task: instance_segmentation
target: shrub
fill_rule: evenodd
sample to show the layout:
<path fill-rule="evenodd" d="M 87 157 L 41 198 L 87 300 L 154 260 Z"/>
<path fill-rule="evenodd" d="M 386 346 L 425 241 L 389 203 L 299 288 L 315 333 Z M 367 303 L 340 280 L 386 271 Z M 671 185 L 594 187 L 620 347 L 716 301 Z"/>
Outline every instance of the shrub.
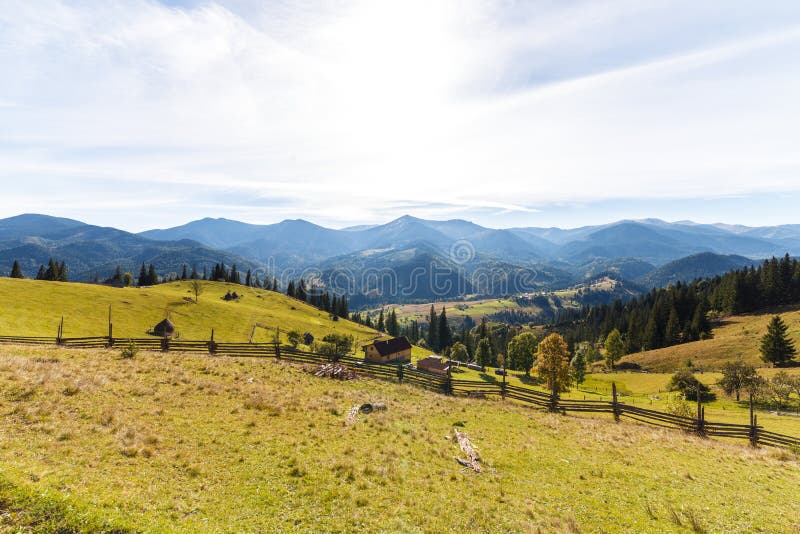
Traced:
<path fill-rule="evenodd" d="M 139 350 L 137 344 L 132 340 L 128 340 L 128 343 L 121 349 L 120 354 L 123 359 L 132 359 L 137 355 Z"/>
<path fill-rule="evenodd" d="M 691 405 L 681 394 L 668 396 L 665 405 L 665 411 L 670 414 L 683 417 L 694 417 L 694 411 Z"/>
<path fill-rule="evenodd" d="M 686 400 L 696 401 L 699 390 L 700 396 L 701 401 L 710 401 L 715 399 L 716 395 L 710 392 L 709 388 L 698 380 L 689 369 L 683 369 L 676 372 L 671 379 L 668 387 L 669 391 L 680 391 Z"/>

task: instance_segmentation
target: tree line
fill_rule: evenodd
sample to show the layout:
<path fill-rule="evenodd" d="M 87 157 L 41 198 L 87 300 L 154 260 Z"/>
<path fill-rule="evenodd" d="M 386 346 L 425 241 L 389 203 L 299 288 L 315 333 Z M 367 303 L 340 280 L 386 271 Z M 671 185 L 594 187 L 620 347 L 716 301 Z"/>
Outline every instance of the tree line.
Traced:
<path fill-rule="evenodd" d="M 562 310 L 554 327 L 572 345 L 581 342 L 601 343 L 614 329 L 621 333 L 625 353 L 656 349 L 703 339 L 711 335 L 712 327 L 709 314 L 738 314 L 776 306 L 800 302 L 800 262 L 787 255 L 780 259 L 772 257 L 759 266 L 736 270 L 707 279 L 698 279 L 689 283 L 677 283 L 666 288 L 654 289 L 638 298 L 625 302 L 618 300 L 610 304 L 586 307 L 579 310 Z"/>

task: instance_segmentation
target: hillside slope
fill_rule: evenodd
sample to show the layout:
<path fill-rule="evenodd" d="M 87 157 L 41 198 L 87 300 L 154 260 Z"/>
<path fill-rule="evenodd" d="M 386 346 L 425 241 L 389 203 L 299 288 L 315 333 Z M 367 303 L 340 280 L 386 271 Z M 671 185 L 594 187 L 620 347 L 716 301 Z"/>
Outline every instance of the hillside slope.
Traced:
<path fill-rule="evenodd" d="M 760 359 L 759 347 L 760 339 L 766 332 L 768 323 L 774 314 L 780 314 L 789 328 L 788 332 L 797 347 L 800 347 L 800 306 L 782 308 L 766 313 L 743 315 L 725 318 L 721 324 L 713 329 L 713 338 L 625 356 L 622 361 L 634 362 L 646 369 L 662 371 L 670 371 L 687 366 L 686 362 L 690 359 L 694 366 L 707 370 L 716 370 L 741 355 L 744 360 L 756 366 L 765 366 L 764 362 Z"/>
<path fill-rule="evenodd" d="M 376 337 L 375 330 L 344 320 L 332 321 L 327 313 L 282 294 L 238 285 L 203 281 L 203 291 L 195 305 L 189 282 L 177 282 L 142 288 L 117 288 L 95 285 L 0 278 L 0 294 L 5 302 L 14 304 L 0 307 L 0 335 L 31 336 L 55 336 L 60 318 L 64 317 L 64 337 L 102 336 L 107 334 L 108 309 L 111 305 L 115 337 L 141 337 L 168 314 L 183 339 L 208 339 L 213 327 L 217 341 L 246 342 L 256 326 L 254 341 L 271 341 L 278 326 L 284 336 L 289 330 L 309 331 L 317 337 L 333 332 L 352 334 L 358 341 Z M 227 291 L 235 291 L 243 297 L 237 301 L 225 301 L 221 298 Z"/>
<path fill-rule="evenodd" d="M 678 282 L 688 282 L 700 278 L 708 278 L 726 273 L 732 270 L 748 267 L 759 262 L 742 256 L 717 254 L 709 252 L 703 252 L 675 260 L 638 278 L 637 282 L 648 288 L 663 287 Z"/>
<path fill-rule="evenodd" d="M 746 531 L 791 532 L 800 529 L 800 504 L 795 497 L 800 465 L 790 452 L 752 449 L 631 424 L 542 413 L 507 402 L 447 397 L 407 386 L 364 379 L 344 382 L 317 378 L 290 364 L 253 359 L 216 358 L 203 355 L 141 353 L 133 360 L 122 360 L 116 351 L 1 346 L 0 351 L 0 405 L 6 415 L 0 439 L 0 501 L 3 505 L 2 526 L 9 530 L 44 530 L 61 526 L 98 524 L 102 519 L 115 526 L 149 532 L 358 531 L 421 532 L 480 531 L 505 532 L 680 531 L 741 532 Z M 481 474 L 465 473 L 453 457 L 462 455 L 450 438 L 454 425 L 467 432 L 480 451 L 486 470 Z M 344 422 L 352 406 L 368 401 L 384 401 L 388 410 L 363 416 L 354 425 Z M 39 502 L 63 501 L 55 515 Z"/>

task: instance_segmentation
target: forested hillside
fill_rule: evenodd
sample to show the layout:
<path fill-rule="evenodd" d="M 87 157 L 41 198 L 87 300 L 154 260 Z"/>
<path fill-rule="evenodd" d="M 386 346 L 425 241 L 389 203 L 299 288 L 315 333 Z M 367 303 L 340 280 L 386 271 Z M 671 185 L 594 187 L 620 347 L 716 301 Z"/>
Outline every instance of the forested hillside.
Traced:
<path fill-rule="evenodd" d="M 641 297 L 627 302 L 617 301 L 612 304 L 589 307 L 577 312 L 563 312 L 557 327 L 570 341 L 596 341 L 603 338 L 615 328 L 622 333 L 629 353 L 660 348 L 701 339 L 712 334 L 710 316 L 714 314 L 729 315 L 800 302 L 800 262 L 787 255 L 780 259 L 774 257 L 758 267 L 736 270 L 721 276 L 696 280 L 687 284 L 679 283 L 667 288 L 655 289 Z"/>

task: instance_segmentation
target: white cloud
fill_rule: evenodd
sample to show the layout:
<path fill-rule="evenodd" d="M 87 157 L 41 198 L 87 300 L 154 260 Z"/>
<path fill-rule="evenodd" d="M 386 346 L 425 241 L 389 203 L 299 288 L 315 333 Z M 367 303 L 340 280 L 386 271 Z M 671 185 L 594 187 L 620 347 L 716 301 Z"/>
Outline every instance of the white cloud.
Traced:
<path fill-rule="evenodd" d="M 159 204 L 185 217 L 245 212 L 252 221 L 301 216 L 324 222 L 372 222 L 404 208 L 398 199 L 419 205 L 419 214 L 520 211 L 555 202 L 587 202 L 636 197 L 701 197 L 709 194 L 797 190 L 800 161 L 794 135 L 800 111 L 800 9 L 793 3 L 607 2 L 550 3 L 357 1 L 305 6 L 204 3 L 180 9 L 145 0 L 68 2 L 13 2 L 0 12 L 0 178 L 8 183 L 15 202 L 0 204 L 1 215 L 19 212 L 21 206 L 64 208 L 76 189 L 75 212 L 90 204 L 114 206 L 118 217 L 141 220 L 124 207 L 159 187 L 170 192 Z M 280 207 L 208 202 L 220 191 L 258 199 L 280 199 Z M 44 179 L 53 187 L 32 187 Z"/>

